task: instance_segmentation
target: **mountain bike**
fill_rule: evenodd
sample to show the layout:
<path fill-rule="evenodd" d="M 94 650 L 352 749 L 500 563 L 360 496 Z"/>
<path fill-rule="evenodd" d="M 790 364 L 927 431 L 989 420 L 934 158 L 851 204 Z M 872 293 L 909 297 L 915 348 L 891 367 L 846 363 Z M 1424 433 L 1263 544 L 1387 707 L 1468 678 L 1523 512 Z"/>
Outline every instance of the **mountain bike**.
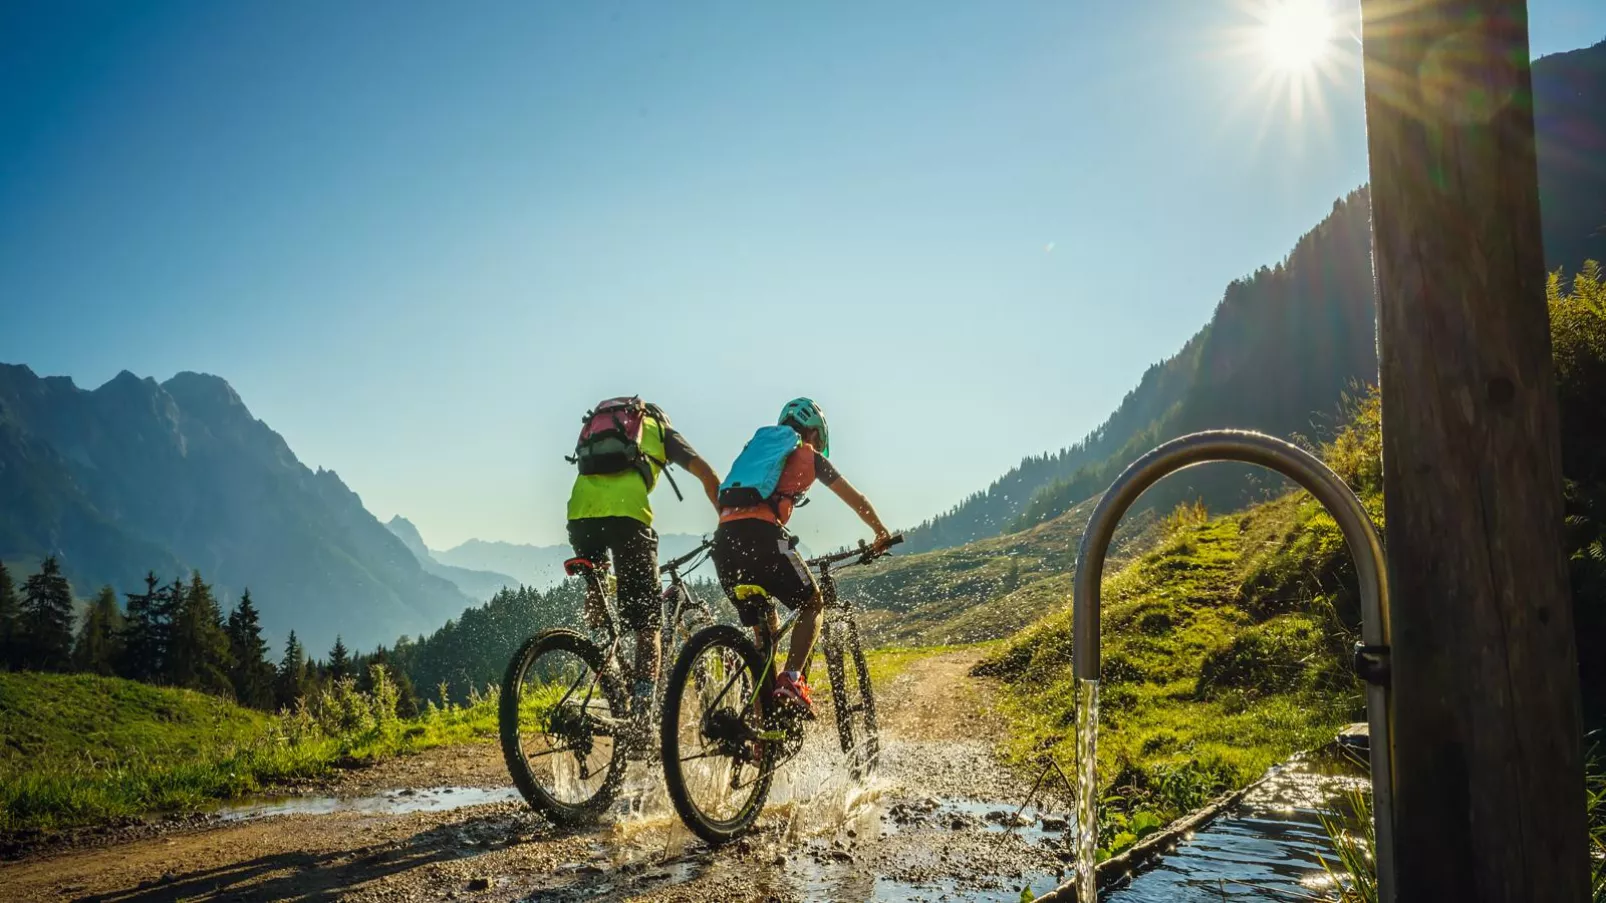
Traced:
<path fill-rule="evenodd" d="M 706 627 L 684 642 L 664 689 L 662 747 L 666 782 L 672 802 L 685 825 L 709 844 L 722 844 L 748 831 L 761 812 L 776 770 L 797 755 L 803 747 L 806 719 L 792 706 L 776 706 L 771 699 L 776 676 L 775 659 L 781 641 L 795 625 L 800 614 L 794 610 L 774 631 L 764 628 L 763 650 L 741 629 L 728 623 Z M 847 562 L 864 565 L 889 552 L 861 542 L 858 548 L 809 560 L 806 564 L 818 570 L 825 617 L 823 646 L 837 735 L 855 781 L 873 772 L 879 757 L 879 733 L 871 677 L 860 640 L 852 601 L 839 598 L 832 567 Z M 773 606 L 775 602 L 760 586 L 742 585 L 732 591 L 740 599 L 759 599 Z M 901 542 L 902 536 L 894 536 L 888 546 Z"/>
<path fill-rule="evenodd" d="M 564 564 L 567 574 L 583 579 L 588 590 L 604 600 L 598 641 L 570 628 L 545 629 L 526 640 L 507 667 L 500 692 L 499 727 L 504 757 L 514 783 L 530 806 L 558 824 L 575 825 L 594 821 L 612 804 L 624 779 L 629 760 L 646 758 L 657 749 L 648 742 L 663 682 L 656 682 L 653 697 L 638 709 L 634 704 L 621 650 L 621 632 L 613 608 L 608 563 L 574 559 Z M 690 552 L 659 566 L 669 581 L 662 594 L 663 623 L 658 639 L 663 661 L 695 631 L 715 622 L 713 610 L 691 592 L 683 577 L 704 561 L 712 542 L 707 540 Z"/>

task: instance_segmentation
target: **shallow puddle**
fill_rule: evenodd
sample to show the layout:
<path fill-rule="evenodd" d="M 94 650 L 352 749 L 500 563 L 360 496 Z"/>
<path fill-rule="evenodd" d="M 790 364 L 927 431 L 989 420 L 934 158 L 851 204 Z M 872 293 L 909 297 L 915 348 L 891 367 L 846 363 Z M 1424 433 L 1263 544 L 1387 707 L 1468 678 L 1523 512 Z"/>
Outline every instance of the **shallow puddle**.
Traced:
<path fill-rule="evenodd" d="M 517 790 L 511 787 L 495 789 L 459 787 L 440 787 L 418 790 L 399 790 L 371 796 L 351 798 L 321 797 L 284 797 L 261 799 L 247 804 L 231 806 L 215 810 L 214 814 L 226 822 L 287 815 L 324 815 L 340 813 L 391 815 L 419 812 L 436 812 L 520 800 Z"/>

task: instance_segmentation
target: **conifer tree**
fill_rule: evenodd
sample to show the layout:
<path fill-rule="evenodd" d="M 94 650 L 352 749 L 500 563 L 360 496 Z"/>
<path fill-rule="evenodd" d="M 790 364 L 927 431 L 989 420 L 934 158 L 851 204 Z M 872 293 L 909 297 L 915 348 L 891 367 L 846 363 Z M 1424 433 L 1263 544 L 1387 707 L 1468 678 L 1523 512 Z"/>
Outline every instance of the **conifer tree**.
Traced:
<path fill-rule="evenodd" d="M 20 605 L 12 579 L 3 562 L 0 562 L 0 670 L 20 667 L 18 656 L 20 651 L 15 640 L 19 629 L 20 613 Z"/>
<path fill-rule="evenodd" d="M 124 618 L 118 604 L 116 591 L 109 585 L 103 586 L 86 614 L 77 636 L 73 652 L 73 665 L 75 670 L 110 676 L 115 673 L 122 656 Z"/>
<path fill-rule="evenodd" d="M 151 682 L 158 681 L 166 672 L 166 651 L 170 632 L 166 617 L 170 608 L 159 596 L 167 591 L 166 587 L 158 589 L 158 580 L 152 571 L 145 577 L 146 589 L 144 593 L 126 593 L 127 606 L 124 627 L 122 660 L 117 673 L 129 679 Z"/>
<path fill-rule="evenodd" d="M 280 708 L 293 707 L 297 700 L 307 694 L 307 663 L 305 651 L 293 630 L 288 635 L 285 652 L 277 671 L 275 693 L 277 703 Z"/>
<path fill-rule="evenodd" d="M 373 666 L 383 667 L 387 677 L 394 686 L 397 694 L 396 715 L 402 718 L 416 717 L 418 710 L 416 692 L 408 675 L 385 646 L 381 645 L 358 666 L 354 662 L 353 667 L 358 675 L 358 689 L 369 694 L 374 691 Z"/>
<path fill-rule="evenodd" d="M 21 659 L 24 667 L 44 671 L 65 671 L 71 666 L 74 614 L 70 586 L 60 571 L 58 560 L 51 556 L 44 559 L 40 571 L 25 582 L 21 608 L 20 635 L 23 645 Z"/>
<path fill-rule="evenodd" d="M 230 675 L 236 698 L 241 704 L 260 709 L 271 709 L 274 702 L 275 669 L 267 659 L 268 647 L 262 639 L 258 613 L 251 599 L 250 592 L 246 588 L 240 601 L 229 616 L 226 630 L 232 662 Z"/>
<path fill-rule="evenodd" d="M 326 669 L 326 676 L 331 683 L 348 676 L 352 673 L 350 657 L 341 637 L 337 635 L 336 642 L 329 655 L 329 659 Z"/>
<path fill-rule="evenodd" d="M 394 667 L 393 677 L 398 687 L 398 715 L 403 718 L 413 718 L 419 714 L 419 700 L 410 674 L 417 647 L 405 634 L 398 640 L 394 649 L 387 653 L 387 659 Z"/>
<path fill-rule="evenodd" d="M 168 681 L 174 685 L 220 695 L 233 696 L 233 686 L 229 678 L 230 665 L 229 640 L 223 626 L 221 612 L 209 586 L 202 579 L 199 571 L 194 571 L 188 586 L 174 585 L 176 603 L 172 620 L 172 633 L 167 665 Z"/>

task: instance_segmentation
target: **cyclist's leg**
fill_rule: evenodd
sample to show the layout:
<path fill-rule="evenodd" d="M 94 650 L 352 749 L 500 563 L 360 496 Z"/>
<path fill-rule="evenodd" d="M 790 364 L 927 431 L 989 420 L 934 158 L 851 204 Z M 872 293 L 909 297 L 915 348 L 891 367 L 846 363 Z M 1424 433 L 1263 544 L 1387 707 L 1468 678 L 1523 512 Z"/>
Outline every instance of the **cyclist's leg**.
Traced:
<path fill-rule="evenodd" d="M 777 564 L 774 593 L 781 602 L 798 611 L 799 615 L 793 627 L 785 669 L 789 672 L 802 672 L 807 664 L 820 628 L 823 610 L 823 599 L 810 570 L 794 547 L 783 540 L 778 549 L 782 561 Z"/>
<path fill-rule="evenodd" d="M 570 543 L 576 558 L 585 559 L 599 566 L 607 562 L 610 533 L 606 518 L 589 518 L 568 521 L 567 528 Z M 600 581 L 595 580 L 585 580 L 584 619 L 588 627 L 594 630 L 601 630 L 606 618 L 606 605 Z"/>
<path fill-rule="evenodd" d="M 813 598 L 799 606 L 799 617 L 793 628 L 785 669 L 794 672 L 802 672 L 806 666 L 819 633 L 823 610 L 823 601 L 816 591 Z"/>
<path fill-rule="evenodd" d="M 644 682 L 649 689 L 658 676 L 660 667 L 659 639 L 662 619 L 657 558 L 658 546 L 657 534 L 650 526 L 630 518 L 617 518 L 610 538 L 617 584 L 617 605 L 624 628 L 635 635 L 636 643 L 634 679 L 639 689 Z"/>

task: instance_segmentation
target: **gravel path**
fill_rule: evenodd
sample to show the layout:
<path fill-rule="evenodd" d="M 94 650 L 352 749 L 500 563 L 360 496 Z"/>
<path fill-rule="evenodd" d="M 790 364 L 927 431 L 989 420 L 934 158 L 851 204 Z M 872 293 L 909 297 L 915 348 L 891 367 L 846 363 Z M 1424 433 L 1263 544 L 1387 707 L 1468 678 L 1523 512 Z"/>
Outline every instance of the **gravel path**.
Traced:
<path fill-rule="evenodd" d="M 560 901 L 602 899 L 657 901 L 1018 899 L 1023 884 L 1040 893 L 1056 884 L 1064 867 L 1059 836 L 1037 821 L 1005 831 L 1004 823 L 1030 784 L 998 763 L 991 749 L 1001 730 L 988 684 L 967 676 L 977 654 L 966 650 L 918 660 L 882 691 L 884 766 L 866 786 L 848 781 L 828 725 L 815 732 L 811 747 L 779 774 L 766 813 L 751 836 L 713 852 L 683 829 L 666 800 L 660 775 L 634 771 L 626 792 L 635 810 L 587 832 L 560 832 L 511 794 L 498 747 L 486 744 L 432 751 L 343 775 L 331 784 L 306 790 L 331 796 L 316 803 L 325 812 L 223 820 L 215 818 L 115 829 L 71 848 L 0 865 L 0 896 L 10 900 L 170 901 L 183 900 L 391 900 Z"/>

